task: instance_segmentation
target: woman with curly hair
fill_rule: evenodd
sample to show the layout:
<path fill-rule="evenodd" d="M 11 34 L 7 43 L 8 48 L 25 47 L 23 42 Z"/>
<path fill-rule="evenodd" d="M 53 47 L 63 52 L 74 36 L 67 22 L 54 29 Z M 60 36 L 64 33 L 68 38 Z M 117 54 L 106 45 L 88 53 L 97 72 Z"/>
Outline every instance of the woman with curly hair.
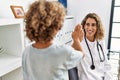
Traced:
<path fill-rule="evenodd" d="M 36 1 L 30 5 L 30 7 L 25 15 L 25 29 L 27 37 L 32 41 L 34 41 L 34 43 L 26 47 L 23 53 L 22 60 L 23 76 L 24 80 L 68 80 L 68 69 L 70 69 L 76 66 L 81 60 L 84 54 L 82 53 L 82 49 L 80 43 L 79 36 L 83 36 L 83 32 L 81 26 L 77 25 L 75 28 L 75 29 L 72 34 L 73 42 L 72 46 L 64 45 L 59 45 L 55 44 L 54 39 L 55 36 L 62 27 L 64 21 L 65 13 L 65 9 L 62 4 L 58 3 L 60 2 L 49 1 L 45 1 L 41 0 L 42 1 Z M 82 37 L 81 38 L 82 40 Z"/>
<path fill-rule="evenodd" d="M 85 36 L 84 34 L 84 38 L 81 42 L 81 46 L 83 47 L 83 50 L 86 55 L 82 60 L 79 65 L 78 68 L 79 76 L 79 80 L 112 80 L 111 72 L 109 71 L 111 71 L 111 67 L 109 63 L 108 62 L 107 58 L 107 54 L 104 41 L 104 27 L 100 18 L 96 13 L 88 13 L 83 20 L 82 23 L 81 23 L 84 30 Z"/>

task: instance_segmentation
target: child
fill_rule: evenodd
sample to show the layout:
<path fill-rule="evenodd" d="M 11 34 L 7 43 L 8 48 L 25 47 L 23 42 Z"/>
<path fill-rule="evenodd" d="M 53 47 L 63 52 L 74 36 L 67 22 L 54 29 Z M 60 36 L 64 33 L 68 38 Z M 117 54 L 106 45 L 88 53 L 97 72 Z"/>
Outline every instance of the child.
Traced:
<path fill-rule="evenodd" d="M 36 2 L 32 3 L 25 16 L 25 20 L 26 26 L 25 25 L 26 33 L 27 37 L 32 41 L 34 41 L 36 42 L 32 44 L 25 48 L 24 52 L 23 53 L 22 60 L 23 76 L 24 80 L 68 80 L 68 69 L 70 69 L 76 66 L 80 61 L 84 54 L 82 53 L 82 49 L 80 43 L 79 36 L 83 36 L 84 35 L 82 30 L 80 26 L 76 26 L 74 31 L 72 34 L 73 42 L 72 46 L 62 45 L 61 46 L 54 43 L 54 38 L 55 36 L 62 27 L 62 25 L 64 21 L 65 11 L 64 7 L 60 3 L 52 1 L 34 1 Z"/>

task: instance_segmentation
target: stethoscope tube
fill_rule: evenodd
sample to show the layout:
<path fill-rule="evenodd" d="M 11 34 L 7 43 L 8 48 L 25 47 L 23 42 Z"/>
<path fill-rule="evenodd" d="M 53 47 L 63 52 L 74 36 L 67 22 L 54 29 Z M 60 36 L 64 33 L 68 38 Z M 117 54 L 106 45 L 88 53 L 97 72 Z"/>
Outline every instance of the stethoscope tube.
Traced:
<path fill-rule="evenodd" d="M 97 49 L 99 54 L 100 62 L 104 62 L 105 61 L 105 57 L 102 47 L 97 40 Z M 93 58 L 92 53 L 89 46 L 87 41 L 85 36 L 85 41 L 88 49 L 91 57 L 92 65 L 90 67 L 93 71 L 95 68 L 95 66 Z M 99 46 L 100 46 L 101 52 L 102 50 L 103 58 L 102 60 L 100 53 L 98 45 Z"/>
<path fill-rule="evenodd" d="M 99 54 L 100 62 L 104 62 L 105 61 L 105 57 L 102 46 L 100 45 L 98 41 L 97 42 L 97 49 Z M 99 47 L 98 47 L 99 45 L 103 55 L 103 61 L 100 55 Z"/>
<path fill-rule="evenodd" d="M 95 67 L 92 54 L 87 41 L 85 37 L 85 41 L 90 54 L 92 62 L 92 65 L 90 67 L 93 71 L 95 69 Z"/>

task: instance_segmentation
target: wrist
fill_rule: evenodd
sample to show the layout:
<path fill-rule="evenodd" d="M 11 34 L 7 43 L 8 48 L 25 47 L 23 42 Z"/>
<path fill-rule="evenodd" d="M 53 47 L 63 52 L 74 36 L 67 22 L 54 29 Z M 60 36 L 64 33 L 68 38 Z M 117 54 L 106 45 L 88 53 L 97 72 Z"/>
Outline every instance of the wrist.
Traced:
<path fill-rule="evenodd" d="M 80 40 L 79 39 L 75 39 L 74 38 L 73 43 L 80 43 Z"/>

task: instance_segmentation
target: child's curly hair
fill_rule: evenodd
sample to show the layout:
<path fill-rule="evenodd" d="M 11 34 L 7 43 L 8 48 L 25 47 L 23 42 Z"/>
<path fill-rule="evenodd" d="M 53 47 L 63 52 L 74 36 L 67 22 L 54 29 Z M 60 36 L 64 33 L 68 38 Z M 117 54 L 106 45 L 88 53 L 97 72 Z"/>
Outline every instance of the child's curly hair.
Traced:
<path fill-rule="evenodd" d="M 56 30 L 60 30 L 64 21 L 65 11 L 65 9 L 63 5 L 58 2 L 54 1 L 36 1 L 32 4 L 31 4 L 29 9 L 25 15 L 25 16 L 24 20 L 26 25 L 25 26 L 26 34 L 28 38 L 32 41 L 34 41 L 44 43 L 49 41 L 53 39 L 55 35 L 56 34 L 54 34 Z"/>

